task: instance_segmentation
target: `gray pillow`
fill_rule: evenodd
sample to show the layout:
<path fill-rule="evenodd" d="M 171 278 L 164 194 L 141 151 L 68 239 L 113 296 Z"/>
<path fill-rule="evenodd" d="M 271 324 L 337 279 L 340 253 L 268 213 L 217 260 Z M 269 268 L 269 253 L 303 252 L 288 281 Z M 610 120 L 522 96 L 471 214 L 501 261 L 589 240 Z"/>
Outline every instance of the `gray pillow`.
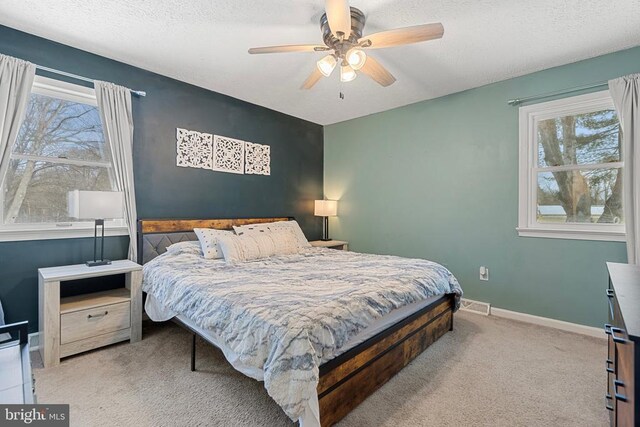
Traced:
<path fill-rule="evenodd" d="M 179 242 L 171 245 L 167 248 L 167 252 L 174 254 L 187 253 L 196 255 L 203 256 L 203 253 L 199 241 L 182 241 L 184 242 Z"/>

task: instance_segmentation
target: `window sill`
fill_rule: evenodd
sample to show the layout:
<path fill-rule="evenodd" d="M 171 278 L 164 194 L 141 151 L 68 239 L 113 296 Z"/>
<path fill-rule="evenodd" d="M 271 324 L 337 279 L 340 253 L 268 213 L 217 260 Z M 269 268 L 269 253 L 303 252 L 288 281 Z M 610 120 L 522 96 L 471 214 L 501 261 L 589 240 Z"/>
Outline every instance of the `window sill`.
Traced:
<path fill-rule="evenodd" d="M 89 227 L 42 228 L 22 229 L 0 229 L 0 242 L 25 241 L 60 239 L 83 238 L 94 237 L 94 227 Z M 109 227 L 105 227 L 105 237 L 110 236 L 119 236 L 128 235 L 128 228 L 125 226 L 113 226 Z"/>
<path fill-rule="evenodd" d="M 626 233 L 621 231 L 601 230 L 593 230 L 577 229 L 573 230 L 561 229 L 535 228 L 531 228 L 517 227 L 518 235 L 522 237 L 553 238 L 560 239 L 603 241 L 626 242 Z"/>

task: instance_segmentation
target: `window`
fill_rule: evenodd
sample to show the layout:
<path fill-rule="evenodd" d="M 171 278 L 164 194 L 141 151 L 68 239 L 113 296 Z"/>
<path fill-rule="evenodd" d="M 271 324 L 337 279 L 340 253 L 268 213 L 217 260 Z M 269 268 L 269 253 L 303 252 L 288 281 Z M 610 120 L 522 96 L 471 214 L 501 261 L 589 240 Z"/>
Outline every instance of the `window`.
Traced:
<path fill-rule="evenodd" d="M 67 207 L 67 193 L 73 190 L 115 191 L 111 154 L 105 141 L 94 90 L 89 88 L 36 76 L 24 119 L 11 153 L 9 167 L 0 192 L 0 240 L 24 240 L 48 238 L 93 236 L 93 222 L 79 221 L 68 216 Z M 127 234 L 122 220 L 106 222 L 107 234 Z"/>
<path fill-rule="evenodd" d="M 520 236 L 625 241 L 622 199 L 622 136 L 617 115 L 608 91 L 594 93 L 528 106 L 520 108 L 519 218 L 518 231 Z"/>

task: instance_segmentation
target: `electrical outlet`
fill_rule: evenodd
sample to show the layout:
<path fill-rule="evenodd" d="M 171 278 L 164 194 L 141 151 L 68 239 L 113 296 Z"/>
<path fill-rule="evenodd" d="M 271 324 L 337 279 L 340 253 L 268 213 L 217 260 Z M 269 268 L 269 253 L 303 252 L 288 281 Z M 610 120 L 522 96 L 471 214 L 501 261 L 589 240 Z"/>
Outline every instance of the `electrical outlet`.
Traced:
<path fill-rule="evenodd" d="M 488 281 L 489 279 L 489 270 L 488 268 L 484 266 L 480 266 L 479 272 L 479 276 L 480 280 L 484 281 Z"/>

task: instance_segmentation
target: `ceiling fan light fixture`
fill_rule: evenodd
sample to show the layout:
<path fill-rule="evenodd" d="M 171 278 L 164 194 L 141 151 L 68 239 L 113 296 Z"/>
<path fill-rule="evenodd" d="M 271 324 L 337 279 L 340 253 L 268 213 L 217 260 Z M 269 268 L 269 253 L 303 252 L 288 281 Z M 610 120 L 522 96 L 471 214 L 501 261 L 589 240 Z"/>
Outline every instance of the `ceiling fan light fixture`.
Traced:
<path fill-rule="evenodd" d="M 325 77 L 329 77 L 335 68 L 337 64 L 337 60 L 334 54 L 330 54 L 317 61 L 317 66 L 319 70 Z"/>
<path fill-rule="evenodd" d="M 361 49 L 357 48 L 351 48 L 346 55 L 346 59 L 349 64 L 354 70 L 358 70 L 362 68 L 366 62 L 367 56 L 365 52 Z"/>
<path fill-rule="evenodd" d="M 356 71 L 348 64 L 343 64 L 341 67 L 340 72 L 341 70 L 340 76 L 341 82 L 349 82 L 354 80 L 357 76 Z"/>

